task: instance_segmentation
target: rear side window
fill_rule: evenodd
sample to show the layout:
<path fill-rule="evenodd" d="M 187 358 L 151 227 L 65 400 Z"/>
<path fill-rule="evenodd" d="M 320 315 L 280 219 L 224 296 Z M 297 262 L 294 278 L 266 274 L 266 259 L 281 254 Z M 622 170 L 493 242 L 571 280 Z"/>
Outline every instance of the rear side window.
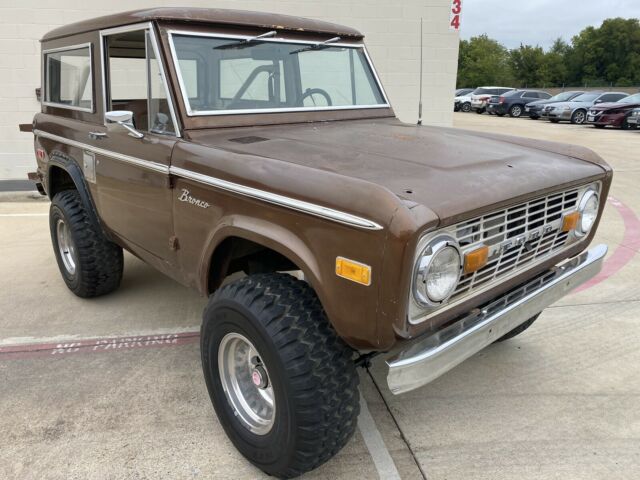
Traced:
<path fill-rule="evenodd" d="M 601 100 L 604 104 L 604 102 L 615 102 L 627 96 L 626 94 L 605 94 L 598 98 L 600 99 L 597 100 Z"/>
<path fill-rule="evenodd" d="M 77 110 L 93 112 L 93 90 L 91 49 L 89 44 L 85 45 L 47 51 L 44 51 L 44 78 L 45 91 L 43 104 L 47 105 Z"/>

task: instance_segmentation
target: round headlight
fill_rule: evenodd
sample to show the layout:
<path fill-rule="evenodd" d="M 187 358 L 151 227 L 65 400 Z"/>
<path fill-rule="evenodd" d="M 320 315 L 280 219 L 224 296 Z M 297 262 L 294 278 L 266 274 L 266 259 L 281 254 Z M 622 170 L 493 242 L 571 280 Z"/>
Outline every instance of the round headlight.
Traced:
<path fill-rule="evenodd" d="M 586 235 L 592 228 L 596 220 L 599 207 L 599 200 L 597 192 L 589 188 L 583 195 L 580 201 L 579 206 L 580 219 L 576 232 L 581 236 Z"/>
<path fill-rule="evenodd" d="M 443 302 L 452 294 L 458 283 L 461 265 L 461 257 L 455 241 L 447 237 L 434 238 L 426 247 L 418 260 L 414 281 L 414 297 L 421 306 L 434 306 Z"/>

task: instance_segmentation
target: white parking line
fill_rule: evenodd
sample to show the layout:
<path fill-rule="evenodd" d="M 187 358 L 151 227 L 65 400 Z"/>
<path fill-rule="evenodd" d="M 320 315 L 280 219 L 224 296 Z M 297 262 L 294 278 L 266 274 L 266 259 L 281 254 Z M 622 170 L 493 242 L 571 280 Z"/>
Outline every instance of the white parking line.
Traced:
<path fill-rule="evenodd" d="M 383 480 L 401 480 L 399 473 L 379 431 L 376 426 L 373 418 L 370 413 L 364 397 L 360 393 L 360 414 L 358 420 L 358 427 L 361 433 L 366 446 L 371 456 L 380 479 Z"/>

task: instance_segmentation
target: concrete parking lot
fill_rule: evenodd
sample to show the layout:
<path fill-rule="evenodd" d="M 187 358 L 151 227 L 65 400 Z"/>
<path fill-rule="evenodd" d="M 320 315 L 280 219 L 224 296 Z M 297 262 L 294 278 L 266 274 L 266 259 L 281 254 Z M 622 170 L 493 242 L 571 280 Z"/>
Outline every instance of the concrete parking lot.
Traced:
<path fill-rule="evenodd" d="M 426 387 L 397 398 L 386 389 L 380 361 L 376 359 L 370 373 L 361 372 L 362 413 L 356 436 L 338 456 L 304 478 L 358 479 L 385 478 L 420 479 L 640 479 L 640 199 L 640 132 L 598 130 L 588 127 L 457 113 L 454 126 L 580 144 L 593 149 L 611 163 L 617 173 L 596 241 L 607 243 L 610 248 L 604 271 L 593 281 L 545 311 L 527 332 L 510 341 L 492 346 Z M 175 283 L 128 254 L 122 287 L 112 295 L 94 300 L 82 300 L 72 295 L 61 280 L 50 245 L 46 201 L 12 193 L 0 197 L 0 459 L 0 479 L 206 478 L 265 478 L 239 455 L 225 435 L 214 414 L 201 375 L 197 332 L 205 299 Z"/>

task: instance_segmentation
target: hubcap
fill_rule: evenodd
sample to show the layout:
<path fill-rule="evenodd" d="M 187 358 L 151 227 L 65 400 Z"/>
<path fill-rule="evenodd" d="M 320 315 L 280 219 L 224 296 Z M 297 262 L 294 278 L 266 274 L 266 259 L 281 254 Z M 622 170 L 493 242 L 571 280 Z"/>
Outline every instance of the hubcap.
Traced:
<path fill-rule="evenodd" d="M 71 275 L 75 274 L 76 268 L 76 250 L 71 235 L 70 229 L 63 219 L 58 219 L 56 226 L 56 233 L 59 253 L 66 271 Z"/>
<path fill-rule="evenodd" d="M 219 374 L 226 397 L 236 416 L 245 428 L 258 435 L 266 435 L 271 429 L 274 422 L 276 409 L 273 388 L 270 381 L 268 371 L 254 345 L 243 335 L 236 333 L 229 333 L 223 337 L 218 350 L 218 360 Z"/>

